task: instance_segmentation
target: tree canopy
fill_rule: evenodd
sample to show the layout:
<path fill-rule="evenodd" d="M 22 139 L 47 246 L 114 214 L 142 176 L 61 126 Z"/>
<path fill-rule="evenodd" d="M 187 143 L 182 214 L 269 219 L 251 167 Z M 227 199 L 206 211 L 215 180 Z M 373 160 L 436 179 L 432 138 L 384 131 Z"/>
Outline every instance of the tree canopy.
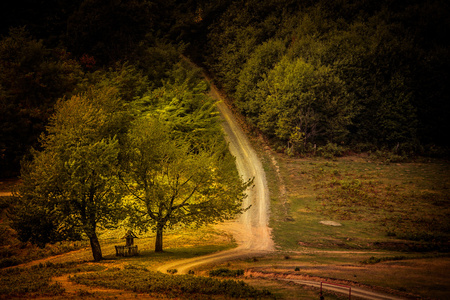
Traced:
<path fill-rule="evenodd" d="M 16 212 L 14 227 L 25 240 L 29 239 L 35 242 L 50 242 L 52 237 L 62 238 L 67 228 L 77 232 L 83 232 L 90 240 L 94 260 L 101 260 L 102 254 L 97 235 L 97 226 L 114 227 L 123 216 L 122 199 L 119 181 L 119 157 L 120 149 L 118 137 L 111 129 L 118 120 L 117 115 L 122 109 L 121 101 L 114 88 L 93 90 L 58 103 L 55 114 L 51 119 L 47 129 L 48 133 L 42 137 L 42 151 L 34 153 L 33 160 L 22 169 L 22 178 L 23 182 L 17 195 L 20 199 Z M 50 226 L 36 230 L 40 225 L 32 223 L 25 218 L 36 208 L 43 213 Z M 21 233 L 25 230 L 30 230 L 30 233 Z M 43 235 L 44 241 L 39 240 Z"/>
<path fill-rule="evenodd" d="M 155 252 L 163 251 L 163 230 L 177 226 L 199 226 L 232 218 L 237 214 L 243 211 L 242 202 L 245 196 L 244 191 L 248 185 L 241 184 L 235 169 L 233 165 L 234 161 L 226 151 L 226 145 L 222 143 L 203 144 L 200 148 L 194 148 L 182 138 L 172 139 L 168 128 L 163 122 L 147 117 L 137 120 L 128 135 L 126 166 L 123 179 L 129 193 L 128 200 L 130 223 L 143 230 L 153 229 L 156 233 Z"/>
<path fill-rule="evenodd" d="M 272 138 L 273 143 L 280 145 L 288 151 L 292 150 L 290 136 L 279 132 L 297 132 L 304 137 L 310 134 L 307 129 L 301 127 L 296 119 L 311 119 L 312 111 L 320 122 L 334 121 L 321 125 L 321 137 L 313 141 L 319 145 L 338 142 L 354 150 L 395 149 L 401 154 L 434 154 L 437 145 L 446 151 L 450 122 L 444 118 L 449 108 L 448 94 L 449 46 L 443 32 L 449 29 L 449 5 L 443 1 L 357 1 L 350 2 L 329 0 L 317 1 L 250 1 L 230 1 L 222 13 L 205 25 L 208 29 L 204 35 L 196 35 L 197 40 L 207 44 L 207 51 L 203 51 L 203 59 L 212 73 L 240 112 L 248 118 L 253 126 Z M 307 93 L 317 95 L 318 85 L 329 94 L 322 93 L 324 101 L 315 101 L 316 108 L 299 111 Z M 279 102 L 279 107 L 268 104 L 273 102 L 272 98 L 260 97 L 271 86 L 292 101 Z M 280 90 L 276 84 L 287 85 L 287 79 L 309 82 L 308 86 L 298 82 L 298 90 Z M 315 75 L 305 77 L 297 71 L 300 60 L 314 71 Z M 282 76 L 277 83 L 274 78 L 278 71 Z M 289 112 L 297 112 L 294 118 Z M 281 121 L 285 129 L 280 129 Z M 330 94 L 330 87 L 335 90 Z"/>

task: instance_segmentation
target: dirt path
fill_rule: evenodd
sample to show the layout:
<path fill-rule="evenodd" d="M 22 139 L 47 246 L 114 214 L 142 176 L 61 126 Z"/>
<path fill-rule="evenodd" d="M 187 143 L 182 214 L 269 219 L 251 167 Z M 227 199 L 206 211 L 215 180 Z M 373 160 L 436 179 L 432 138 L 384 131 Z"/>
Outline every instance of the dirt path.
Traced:
<path fill-rule="evenodd" d="M 390 295 L 378 292 L 374 292 L 369 290 L 356 287 L 351 287 L 351 289 L 345 286 L 335 285 L 330 284 L 326 283 L 322 283 L 322 289 L 325 290 L 342 294 L 351 295 L 351 297 L 357 297 L 362 299 L 373 300 L 401 300 L 406 299 L 399 297 Z M 320 289 L 321 285 L 321 282 L 291 278 L 277 279 L 284 281 L 292 282 L 296 284 L 310 286 L 315 287 Z"/>
<path fill-rule="evenodd" d="M 251 208 L 243 214 L 236 220 L 219 225 L 219 228 L 231 233 L 234 237 L 238 244 L 237 248 L 205 256 L 178 261 L 166 264 L 158 268 L 158 270 L 164 272 L 169 269 L 177 269 L 178 273 L 184 274 L 198 266 L 211 263 L 217 263 L 229 260 L 245 257 L 253 257 L 262 255 L 274 251 L 274 245 L 268 225 L 269 215 L 269 194 L 264 171 L 261 163 L 245 134 L 242 130 L 234 116 L 223 100 L 215 86 L 211 83 L 211 96 L 218 101 L 217 106 L 223 121 L 223 128 L 226 134 L 226 138 L 229 143 L 230 152 L 235 156 L 238 170 L 244 181 L 253 178 L 255 185 L 247 190 L 247 197 L 244 201 L 244 207 L 251 206 Z"/>
<path fill-rule="evenodd" d="M 247 191 L 248 197 L 245 199 L 244 206 L 252 206 L 246 213 L 242 214 L 238 220 L 224 225 L 234 236 L 238 243 L 241 250 L 256 251 L 274 251 L 274 245 L 268 225 L 270 206 L 269 208 L 270 198 L 264 171 L 262 164 L 244 133 L 231 112 L 228 108 L 214 85 L 211 85 L 211 94 L 218 102 L 217 106 L 224 121 L 223 126 L 229 146 L 231 152 L 236 158 L 237 169 L 244 180 L 254 178 L 254 186 Z"/>
<path fill-rule="evenodd" d="M 245 206 L 252 205 L 250 209 L 236 220 L 219 226 L 233 235 L 238 244 L 237 248 L 204 256 L 168 263 L 158 268 L 158 271 L 165 272 L 169 269 L 176 269 L 178 274 L 185 274 L 199 266 L 214 263 L 219 263 L 234 259 L 264 255 L 274 251 L 274 243 L 271 237 L 271 232 L 268 226 L 269 214 L 269 194 L 264 171 L 260 161 L 240 126 L 215 86 L 211 83 L 211 96 L 218 101 L 217 106 L 223 120 L 223 126 L 231 153 L 236 157 L 237 169 L 244 180 L 254 177 L 254 186 L 246 192 L 248 196 L 244 204 Z M 352 295 L 362 299 L 375 300 L 383 299 L 394 300 L 405 299 L 357 287 L 352 287 Z M 316 287 L 320 287 L 320 282 L 293 278 L 283 278 L 279 280 L 292 282 L 296 284 Z M 348 294 L 348 288 L 323 284 L 322 289 L 339 293 Z"/>
<path fill-rule="evenodd" d="M 238 247 L 231 250 L 219 252 L 204 256 L 170 262 L 161 266 L 157 270 L 164 273 L 169 269 L 177 269 L 177 274 L 185 274 L 199 266 L 227 261 L 242 258 L 251 258 L 268 254 L 274 252 L 274 243 L 271 236 L 271 231 L 268 226 L 269 216 L 269 207 L 270 199 L 264 171 L 262 165 L 250 143 L 230 110 L 213 84 L 211 84 L 211 96 L 218 101 L 217 105 L 223 120 L 223 126 L 231 153 L 236 157 L 237 169 L 244 180 L 254 178 L 254 186 L 247 191 L 248 196 L 244 202 L 245 208 L 251 204 L 251 208 L 236 220 L 219 225 L 220 228 L 232 234 L 237 242 Z M 147 295 L 134 293 L 125 291 L 101 288 L 93 288 L 71 282 L 68 275 L 53 278 L 54 282 L 59 282 L 66 290 L 65 296 L 75 298 L 79 295 L 94 293 L 96 298 L 104 298 L 127 299 L 131 298 L 146 299 L 154 299 Z M 352 295 L 371 300 L 386 299 L 392 300 L 405 299 L 352 286 Z M 320 282 L 295 278 L 275 278 L 279 280 L 288 281 L 296 284 L 320 287 Z M 324 285 L 324 289 L 340 293 L 348 294 L 348 289 Z M 79 259 L 80 253 L 84 256 L 91 255 L 89 249 L 84 249 L 60 256 L 74 255 Z M 47 261 L 57 262 L 59 256 L 29 263 L 28 266 Z"/>

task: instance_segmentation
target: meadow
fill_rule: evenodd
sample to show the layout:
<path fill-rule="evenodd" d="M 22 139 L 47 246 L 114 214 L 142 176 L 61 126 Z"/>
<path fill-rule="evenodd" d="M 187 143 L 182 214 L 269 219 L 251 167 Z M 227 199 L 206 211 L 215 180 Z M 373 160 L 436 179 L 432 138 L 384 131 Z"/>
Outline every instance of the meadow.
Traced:
<path fill-rule="evenodd" d="M 304 247 L 354 249 L 372 249 L 422 252 L 427 251 L 448 252 L 450 237 L 450 166 L 448 162 L 435 160 L 400 163 L 390 163 L 376 157 L 365 154 L 332 159 L 314 158 L 294 159 L 279 154 L 276 159 L 279 164 L 279 174 L 273 174 L 271 182 L 272 206 L 272 225 L 276 242 L 283 250 L 298 250 Z M 325 226 L 319 221 L 335 221 L 343 226 Z M 281 194 L 278 187 L 282 185 L 286 186 L 286 192 Z"/>
<path fill-rule="evenodd" d="M 3 237 L 1 248 L 2 260 L 29 263 L 13 268 L 0 270 L 1 298 L 17 297 L 59 298 L 69 295 L 63 286 L 51 280 L 56 276 L 67 273 L 71 282 L 82 287 L 74 296 L 82 298 L 102 297 L 98 292 L 88 292 L 94 286 L 147 294 L 156 298 L 164 294 L 166 298 L 207 299 L 259 298 L 268 299 L 309 299 L 317 297 L 318 290 L 275 279 L 289 276 L 365 287 L 410 298 L 445 299 L 449 297 L 449 212 L 450 164 L 442 160 L 419 160 L 404 162 L 391 162 L 374 155 L 364 154 L 333 158 L 294 158 L 266 150 L 259 153 L 263 160 L 271 193 L 271 217 L 270 224 L 277 249 L 272 255 L 202 267 L 188 275 L 177 275 L 175 269 L 166 274 L 153 272 L 160 266 L 171 261 L 203 255 L 236 247 L 233 237 L 210 226 L 195 230 L 178 229 L 168 233 L 165 238 L 166 252 L 156 254 L 153 250 L 155 237 L 153 233 L 140 233 L 136 241 L 141 255 L 133 257 L 115 257 L 114 245 L 123 244 L 123 229 L 102 231 L 100 237 L 105 260 L 93 264 L 87 241 L 58 243 L 42 249 L 17 241 L 7 227 L 7 197 L 2 197 L 2 230 L 8 232 L 9 242 Z M 346 296 L 327 293 L 325 299 L 345 299 Z M 335 226 L 325 225 L 322 221 L 332 221 Z M 55 255 L 70 251 L 67 255 Z"/>
<path fill-rule="evenodd" d="M 450 163 L 444 160 L 419 158 L 408 160 L 396 160 L 387 154 L 369 153 L 327 158 L 315 157 L 296 158 L 272 151 L 259 151 L 263 159 L 271 193 L 271 225 L 275 242 L 280 252 L 278 256 L 259 259 L 255 262 L 239 263 L 232 267 L 285 276 L 289 274 L 334 280 L 339 283 L 356 283 L 413 298 L 448 299 L 450 287 L 449 273 L 450 261 Z"/>

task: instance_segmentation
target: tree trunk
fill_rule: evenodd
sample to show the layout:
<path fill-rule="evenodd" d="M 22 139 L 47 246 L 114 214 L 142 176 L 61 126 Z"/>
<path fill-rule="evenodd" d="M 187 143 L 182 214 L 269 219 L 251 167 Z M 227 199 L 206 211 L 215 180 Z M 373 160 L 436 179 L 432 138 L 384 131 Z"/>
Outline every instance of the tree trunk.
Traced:
<path fill-rule="evenodd" d="M 157 225 L 156 234 L 155 248 L 155 252 L 163 252 L 163 231 L 164 225 L 162 225 L 158 223 Z"/>
<path fill-rule="evenodd" d="M 102 253 L 99 241 L 98 240 L 96 233 L 94 232 L 93 236 L 90 237 L 90 243 L 93 255 L 94 261 L 100 261 L 103 257 L 102 258 Z"/>

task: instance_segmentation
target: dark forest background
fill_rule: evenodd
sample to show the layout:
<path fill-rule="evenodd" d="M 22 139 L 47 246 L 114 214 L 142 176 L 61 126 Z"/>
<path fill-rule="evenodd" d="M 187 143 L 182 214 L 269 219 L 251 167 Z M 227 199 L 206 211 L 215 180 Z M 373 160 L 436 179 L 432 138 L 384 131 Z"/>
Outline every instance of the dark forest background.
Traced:
<path fill-rule="evenodd" d="M 174 66 L 180 63 L 180 54 L 184 54 L 207 70 L 252 127 L 266 136 L 279 149 L 293 155 L 333 151 L 337 153 L 384 150 L 403 157 L 416 155 L 443 156 L 448 155 L 450 124 L 449 119 L 450 55 L 449 51 L 450 11 L 447 1 L 360 0 L 356 1 L 332 0 L 309 1 L 281 0 L 260 1 L 252 0 L 243 1 L 221 0 L 214 1 L 138 0 L 17 0 L 0 3 L 0 176 L 18 175 L 21 161 L 33 147 L 39 148 L 39 138 L 54 110 L 55 102 L 81 92 L 92 83 L 118 87 L 122 98 L 131 101 L 158 87 L 174 76 Z"/>

